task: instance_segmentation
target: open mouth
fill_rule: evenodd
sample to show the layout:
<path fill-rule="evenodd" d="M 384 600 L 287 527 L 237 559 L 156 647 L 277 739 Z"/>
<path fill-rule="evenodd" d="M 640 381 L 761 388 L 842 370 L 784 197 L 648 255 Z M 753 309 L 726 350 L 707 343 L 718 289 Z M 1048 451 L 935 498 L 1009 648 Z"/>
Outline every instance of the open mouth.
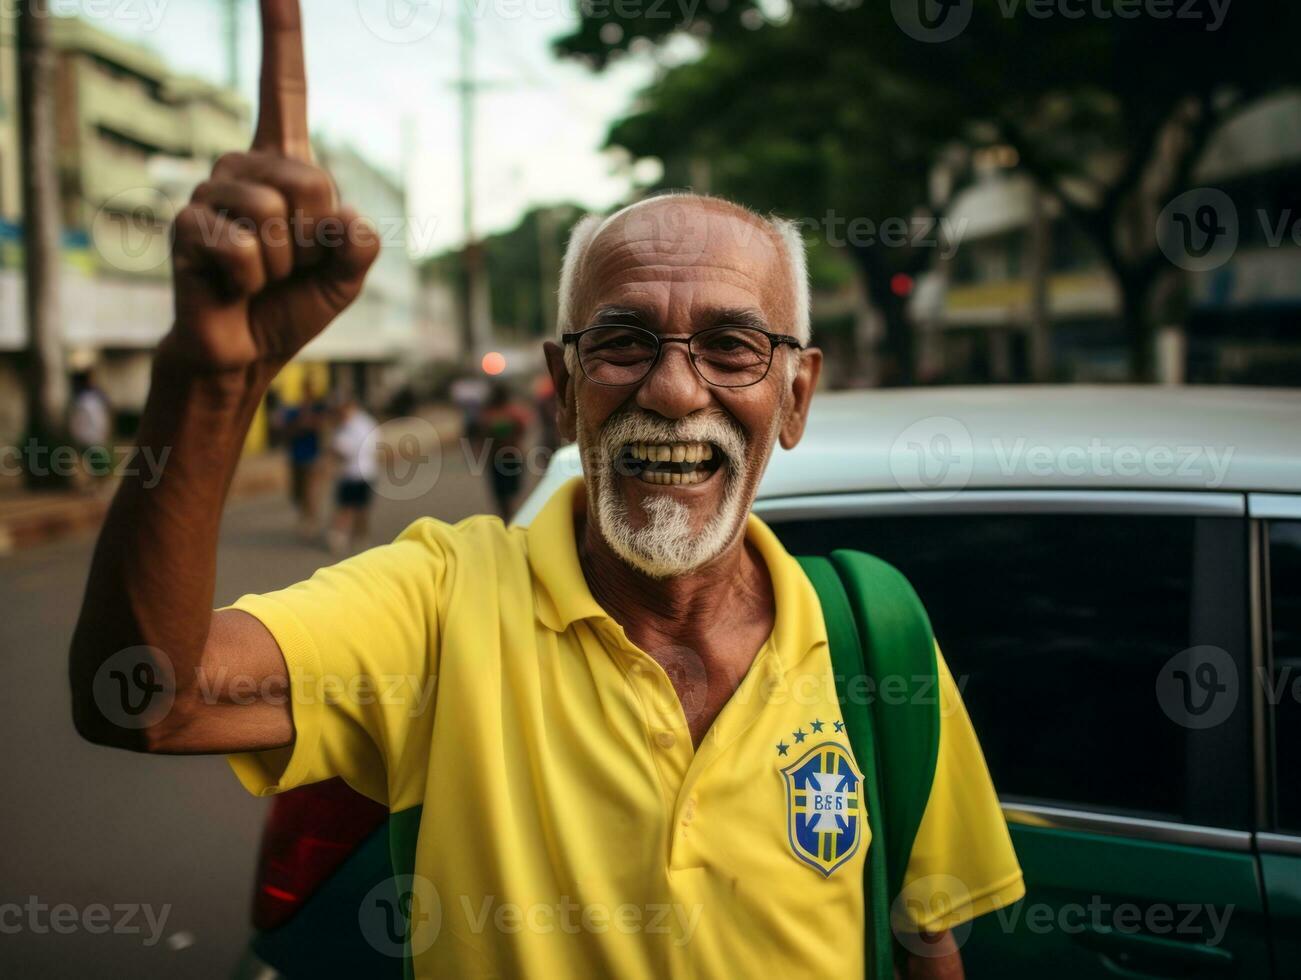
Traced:
<path fill-rule="evenodd" d="M 658 485 L 694 485 L 702 483 L 721 467 L 725 459 L 724 454 L 711 443 L 695 442 L 691 443 L 633 443 L 625 446 L 617 459 L 616 468 L 621 474 L 637 478 L 646 483 Z"/>

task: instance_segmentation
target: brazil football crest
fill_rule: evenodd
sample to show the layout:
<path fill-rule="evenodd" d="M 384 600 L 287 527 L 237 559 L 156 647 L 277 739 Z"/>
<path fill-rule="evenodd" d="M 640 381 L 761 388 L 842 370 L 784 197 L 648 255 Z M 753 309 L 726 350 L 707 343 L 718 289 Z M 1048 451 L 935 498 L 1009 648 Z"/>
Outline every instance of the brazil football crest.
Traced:
<path fill-rule="evenodd" d="M 861 801 L 862 777 L 846 748 L 834 742 L 824 742 L 809 749 L 803 756 L 780 772 L 785 780 L 789 842 L 796 857 L 827 877 L 853 856 L 861 842 L 863 818 Z"/>

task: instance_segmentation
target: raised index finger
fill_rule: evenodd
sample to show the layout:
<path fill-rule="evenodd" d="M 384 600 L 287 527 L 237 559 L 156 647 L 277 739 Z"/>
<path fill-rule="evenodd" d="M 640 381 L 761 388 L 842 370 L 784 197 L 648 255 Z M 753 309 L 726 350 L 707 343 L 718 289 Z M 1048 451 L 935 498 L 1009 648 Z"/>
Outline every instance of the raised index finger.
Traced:
<path fill-rule="evenodd" d="M 258 126 L 253 144 L 255 149 L 277 152 L 291 158 L 307 161 L 312 158 L 308 126 L 304 51 L 299 0 L 260 0 L 262 29 L 262 61 Z"/>

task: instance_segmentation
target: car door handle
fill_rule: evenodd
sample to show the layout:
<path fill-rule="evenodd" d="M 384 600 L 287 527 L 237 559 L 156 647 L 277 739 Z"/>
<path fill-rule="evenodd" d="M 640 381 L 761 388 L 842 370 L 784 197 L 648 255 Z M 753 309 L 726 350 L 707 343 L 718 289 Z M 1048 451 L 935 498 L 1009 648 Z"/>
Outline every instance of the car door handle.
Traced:
<path fill-rule="evenodd" d="M 1092 926 L 1075 937 L 1079 943 L 1097 953 L 1105 968 L 1114 975 L 1132 980 L 1149 980 L 1154 977 L 1209 978 L 1232 975 L 1236 960 L 1231 952 L 1212 946 L 1166 939 L 1145 934 L 1121 932 L 1107 926 Z"/>

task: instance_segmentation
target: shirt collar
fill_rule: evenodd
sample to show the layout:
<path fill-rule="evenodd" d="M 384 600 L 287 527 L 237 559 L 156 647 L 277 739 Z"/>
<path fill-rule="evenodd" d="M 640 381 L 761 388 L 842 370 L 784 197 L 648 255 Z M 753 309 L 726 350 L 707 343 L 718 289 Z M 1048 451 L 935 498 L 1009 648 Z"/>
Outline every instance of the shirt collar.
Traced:
<path fill-rule="evenodd" d="M 556 632 L 564 632 L 576 621 L 589 618 L 612 619 L 591 594 L 580 566 L 574 519 L 586 506 L 585 490 L 582 478 L 575 478 L 562 485 L 545 504 L 527 530 L 528 555 L 534 581 L 538 615 L 544 626 Z M 748 516 L 746 535 L 768 566 L 777 606 L 771 642 L 783 673 L 827 639 L 820 603 L 812 586 L 795 559 L 789 555 L 774 533 L 754 514 Z"/>

